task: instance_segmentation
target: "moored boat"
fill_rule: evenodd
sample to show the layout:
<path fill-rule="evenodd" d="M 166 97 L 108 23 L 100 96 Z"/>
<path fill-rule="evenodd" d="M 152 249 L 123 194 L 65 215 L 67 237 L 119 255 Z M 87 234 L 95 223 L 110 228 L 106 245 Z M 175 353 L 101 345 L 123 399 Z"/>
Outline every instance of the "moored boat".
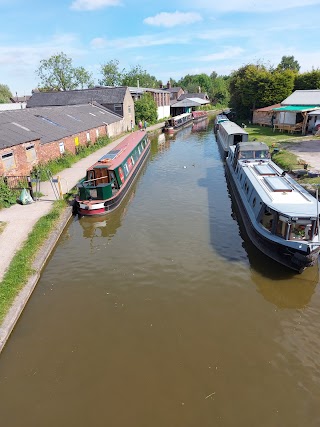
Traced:
<path fill-rule="evenodd" d="M 203 120 L 207 119 L 208 115 L 207 111 L 202 110 L 198 110 L 196 111 L 192 111 L 192 114 L 193 122 L 196 123 Z"/>
<path fill-rule="evenodd" d="M 87 168 L 86 177 L 78 183 L 79 194 L 76 200 L 76 210 L 79 215 L 84 215 L 88 216 L 101 215 L 111 211 L 118 207 L 131 186 L 135 178 L 150 152 L 150 143 L 147 133 L 142 131 L 138 131 L 132 133 L 128 136 L 113 149 L 100 158 L 97 162 L 88 169 Z"/>
<path fill-rule="evenodd" d="M 173 134 L 179 129 L 187 125 L 188 125 L 192 124 L 193 120 L 193 118 L 192 113 L 184 113 L 179 115 L 168 119 L 165 124 L 163 131 L 169 134 Z"/>
<path fill-rule="evenodd" d="M 214 124 L 214 132 L 216 133 L 219 128 L 219 124 L 226 121 L 229 121 L 228 117 L 224 114 L 219 114 L 215 117 Z"/>
<path fill-rule="evenodd" d="M 217 130 L 216 135 L 217 141 L 222 152 L 224 156 L 227 156 L 228 154 L 229 147 L 235 145 L 240 142 L 244 142 L 248 141 L 249 134 L 241 127 L 235 123 L 228 120 L 220 122 Z"/>
<path fill-rule="evenodd" d="M 269 150 L 267 145 L 261 142 L 243 142 L 230 147 L 228 156 L 226 160 L 226 174 L 235 200 L 239 208 L 240 216 L 249 239 L 262 253 L 289 268 L 300 273 L 306 268 L 317 263 L 320 245 L 318 230 L 319 226 L 319 202 L 293 179 L 275 164 L 269 157 Z"/>

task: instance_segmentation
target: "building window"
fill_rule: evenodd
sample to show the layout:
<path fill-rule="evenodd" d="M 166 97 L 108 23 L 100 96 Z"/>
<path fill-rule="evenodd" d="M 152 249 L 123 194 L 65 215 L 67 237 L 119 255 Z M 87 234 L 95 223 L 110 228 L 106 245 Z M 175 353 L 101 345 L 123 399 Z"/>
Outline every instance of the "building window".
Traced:
<path fill-rule="evenodd" d="M 121 104 L 115 104 L 114 107 L 114 111 L 119 113 L 120 112 L 121 114 L 122 108 Z"/>
<path fill-rule="evenodd" d="M 91 141 L 90 140 L 90 133 L 88 132 L 87 131 L 86 136 L 87 142 Z"/>
<path fill-rule="evenodd" d="M 96 136 L 98 139 L 99 135 L 99 129 L 96 129 Z"/>
<path fill-rule="evenodd" d="M 26 147 L 27 162 L 32 162 L 37 159 L 35 148 L 35 147 L 33 144 Z"/>
<path fill-rule="evenodd" d="M 131 105 L 129 105 L 128 108 L 128 113 L 131 114 Z"/>
<path fill-rule="evenodd" d="M 4 166 L 4 170 L 7 171 L 11 170 L 11 169 L 15 168 L 15 163 L 14 156 L 13 152 L 8 152 L 10 153 L 3 154 L 1 157 Z"/>

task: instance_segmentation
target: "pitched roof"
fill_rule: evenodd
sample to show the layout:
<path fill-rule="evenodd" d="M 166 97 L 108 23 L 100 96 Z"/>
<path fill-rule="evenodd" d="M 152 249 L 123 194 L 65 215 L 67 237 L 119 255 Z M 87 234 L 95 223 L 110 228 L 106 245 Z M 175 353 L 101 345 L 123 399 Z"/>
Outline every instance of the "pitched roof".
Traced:
<path fill-rule="evenodd" d="M 164 87 L 161 89 L 171 93 L 175 93 L 181 91 L 179 90 L 184 90 L 180 87 L 173 87 L 167 88 L 169 87 Z"/>
<path fill-rule="evenodd" d="M 277 103 L 279 104 L 276 104 L 269 106 L 261 108 L 256 109 L 255 111 L 258 112 L 267 112 L 271 111 L 275 108 L 277 108 L 281 106 L 281 104 Z"/>
<path fill-rule="evenodd" d="M 315 89 L 317 90 L 297 90 L 290 95 L 286 99 L 281 102 L 281 105 L 285 106 L 286 105 L 312 105 L 319 106 L 320 104 L 320 89 Z"/>
<path fill-rule="evenodd" d="M 199 98 L 187 98 L 180 100 L 172 104 L 171 103 L 171 107 L 177 108 L 178 107 L 196 107 L 210 103 L 208 102 L 210 101 Z"/>
<path fill-rule="evenodd" d="M 181 95 L 180 96 L 178 100 L 180 101 L 186 98 L 199 98 L 208 100 L 208 97 L 206 93 L 185 93 Z"/>
<path fill-rule="evenodd" d="M 95 87 L 97 88 L 88 89 L 64 91 L 40 92 L 34 92 L 31 97 L 27 102 L 27 108 L 32 107 L 52 106 L 75 105 L 86 104 L 95 101 L 101 104 L 122 104 L 124 101 L 125 95 L 127 91 L 128 87 Z"/>
<path fill-rule="evenodd" d="M 59 140 L 69 136 L 121 120 L 121 117 L 100 106 L 86 104 L 86 105 L 55 107 L 46 107 L 32 108 L 20 110 L 0 112 L 0 149 L 28 142 L 40 139 L 41 143 L 46 143 Z"/>

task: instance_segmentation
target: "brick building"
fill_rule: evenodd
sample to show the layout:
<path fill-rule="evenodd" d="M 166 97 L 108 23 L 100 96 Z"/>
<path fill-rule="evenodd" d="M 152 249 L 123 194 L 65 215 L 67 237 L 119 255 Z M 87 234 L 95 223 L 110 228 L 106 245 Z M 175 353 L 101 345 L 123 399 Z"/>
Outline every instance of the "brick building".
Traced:
<path fill-rule="evenodd" d="M 90 143 L 95 143 L 98 137 L 106 135 L 111 136 L 118 135 L 123 127 L 123 118 L 100 106 L 86 104 L 82 105 L 62 107 L 52 107 L 32 108 L 21 110 L 0 112 L 0 176 L 15 176 L 28 175 L 35 165 L 60 157 L 66 151 L 75 153 L 78 147 L 84 146 Z"/>

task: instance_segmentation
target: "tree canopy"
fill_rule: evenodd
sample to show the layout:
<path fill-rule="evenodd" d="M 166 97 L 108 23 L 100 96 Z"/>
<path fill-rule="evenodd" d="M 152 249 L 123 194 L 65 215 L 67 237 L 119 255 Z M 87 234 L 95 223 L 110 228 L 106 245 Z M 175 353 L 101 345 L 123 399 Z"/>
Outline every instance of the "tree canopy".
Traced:
<path fill-rule="evenodd" d="M 261 64 L 247 64 L 236 71 L 231 75 L 230 84 L 230 106 L 235 109 L 238 115 L 244 118 L 250 118 L 254 109 L 271 105 L 280 102 L 293 92 L 295 73 L 289 69 L 283 72 L 270 70 L 265 66 Z"/>
<path fill-rule="evenodd" d="M 48 59 L 44 59 L 40 61 L 40 65 L 36 72 L 36 73 L 40 79 L 40 90 L 61 90 L 65 91 L 80 88 L 90 87 L 94 85 L 91 74 L 84 69 L 84 67 L 73 67 L 72 63 L 72 59 L 67 57 L 67 55 L 62 52 L 52 56 Z"/>
<path fill-rule="evenodd" d="M 9 103 L 12 96 L 12 94 L 8 86 L 4 84 L 0 84 L 0 103 Z"/>
<path fill-rule="evenodd" d="M 157 107 L 156 103 L 152 97 L 150 93 L 145 92 L 140 99 L 135 102 L 135 116 L 136 124 L 140 119 L 141 121 L 145 120 L 150 123 L 155 123 L 157 120 Z"/>
<path fill-rule="evenodd" d="M 295 60 L 294 56 L 282 56 L 282 57 L 281 61 L 277 67 L 277 70 L 281 71 L 290 70 L 294 71 L 298 73 L 300 69 L 300 66 L 297 60 Z"/>
<path fill-rule="evenodd" d="M 99 83 L 100 85 L 111 86 L 118 86 L 122 85 L 123 74 L 124 70 L 120 71 L 119 70 L 119 61 L 115 59 L 113 59 L 106 63 L 101 65 L 100 72 L 103 76 L 100 80 L 99 78 Z"/>

